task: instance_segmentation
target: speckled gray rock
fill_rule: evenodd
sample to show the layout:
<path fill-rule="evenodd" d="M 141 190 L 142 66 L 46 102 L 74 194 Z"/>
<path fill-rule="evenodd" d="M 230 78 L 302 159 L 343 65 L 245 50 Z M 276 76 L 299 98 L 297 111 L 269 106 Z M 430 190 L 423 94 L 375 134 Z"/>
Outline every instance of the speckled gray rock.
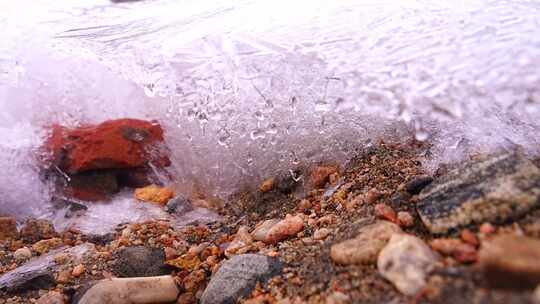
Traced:
<path fill-rule="evenodd" d="M 488 156 L 465 163 L 437 179 L 420 193 L 417 208 L 418 213 L 423 222 L 432 233 L 445 233 L 457 227 L 486 222 L 498 223 L 518 218 L 530 210 L 538 206 L 540 197 L 540 170 L 520 153 L 514 152 Z"/>
<path fill-rule="evenodd" d="M 178 195 L 172 199 L 166 204 L 165 208 L 168 213 L 182 215 L 193 210 L 194 209 L 190 200 L 182 195 Z"/>
<path fill-rule="evenodd" d="M 252 254 L 244 254 L 235 256 L 223 264 L 218 271 L 212 278 L 202 296 L 201 301 L 202 304 L 222 304 L 237 303 L 237 300 L 250 294 L 258 282 L 264 283 L 269 279 L 281 272 L 282 266 L 278 259 L 262 255 Z"/>
<path fill-rule="evenodd" d="M 74 247 L 57 249 L 46 254 L 32 259 L 23 265 L 0 276 L 0 290 L 11 292 L 22 290 L 45 289 L 55 285 L 54 275 L 62 265 L 58 265 L 53 258 L 59 254 L 66 255 L 72 264 L 78 264 L 86 256 L 95 253 L 95 247 L 93 244 L 85 243 Z"/>
<path fill-rule="evenodd" d="M 141 277 L 156 276 L 168 274 L 165 263 L 165 255 L 163 250 L 158 248 L 153 248 L 141 246 L 135 246 L 133 247 L 127 247 L 118 252 L 115 256 L 115 260 L 113 264 L 113 271 L 116 276 L 125 278 L 130 277 Z"/>

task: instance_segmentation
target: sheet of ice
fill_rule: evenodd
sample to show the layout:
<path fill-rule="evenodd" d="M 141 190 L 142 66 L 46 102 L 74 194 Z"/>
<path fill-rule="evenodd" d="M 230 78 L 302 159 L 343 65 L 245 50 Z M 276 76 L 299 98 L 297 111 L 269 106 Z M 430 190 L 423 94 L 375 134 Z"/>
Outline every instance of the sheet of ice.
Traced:
<path fill-rule="evenodd" d="M 206 209 L 196 208 L 191 211 L 181 215 L 171 214 L 167 213 L 161 206 L 151 203 L 136 201 L 130 192 L 124 192 L 116 195 L 111 202 L 89 203 L 85 204 L 89 209 L 73 212 L 68 212 L 67 209 L 61 209 L 51 214 L 51 216 L 54 226 L 61 231 L 70 228 L 75 228 L 86 234 L 102 235 L 113 231 L 118 225 L 126 223 L 143 222 L 153 220 L 161 220 L 169 222 L 174 227 L 180 227 L 191 224 L 203 224 L 215 222 L 221 220 L 220 216 L 214 212 Z"/>
<path fill-rule="evenodd" d="M 171 171 L 180 184 L 195 183 L 218 194 L 229 193 L 244 183 L 255 183 L 275 171 L 323 159 L 344 161 L 353 148 L 368 144 L 381 137 L 402 140 L 413 136 L 434 143 L 426 165 L 432 168 L 440 161 L 455 161 L 470 153 L 522 145 L 531 153 L 539 153 L 540 57 L 540 2 L 523 0 L 376 0 L 309 1 L 219 0 L 195 1 L 158 0 L 116 4 L 103 0 L 23 0 L 0 2 L 0 24 L 4 29 L 0 35 L 0 135 L 17 139 L 0 145 L 0 167 L 6 174 L 0 178 L 0 211 L 24 210 L 24 214 L 43 213 L 45 187 L 35 181 L 36 169 L 30 156 L 39 145 L 41 126 L 53 121 L 70 125 L 126 116 L 158 119 L 165 128 L 167 140 L 173 151 Z"/>

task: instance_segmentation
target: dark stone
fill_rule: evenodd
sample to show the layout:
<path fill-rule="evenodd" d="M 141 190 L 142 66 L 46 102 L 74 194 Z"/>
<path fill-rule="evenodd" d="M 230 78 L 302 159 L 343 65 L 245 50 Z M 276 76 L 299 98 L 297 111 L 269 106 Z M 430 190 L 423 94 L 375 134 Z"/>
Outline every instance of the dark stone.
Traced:
<path fill-rule="evenodd" d="M 76 174 L 70 175 L 65 188 L 64 193 L 68 196 L 81 200 L 88 201 L 104 200 L 111 195 L 119 191 L 119 187 L 115 173 L 107 170 L 94 170 Z"/>
<path fill-rule="evenodd" d="M 88 290 L 89 290 L 96 285 L 99 281 L 91 281 L 84 284 L 75 289 L 73 287 L 69 292 L 71 295 L 70 300 L 72 301 L 68 302 L 72 304 L 76 304 L 80 303 L 80 301 L 84 296 Z M 64 292 L 64 294 L 68 295 L 68 293 Z"/>
<path fill-rule="evenodd" d="M 393 209 L 397 210 L 401 210 L 404 206 L 408 206 L 411 196 L 409 193 L 400 191 L 393 195 L 390 200 L 390 205 Z"/>
<path fill-rule="evenodd" d="M 239 299 L 250 294 L 255 287 L 257 283 L 263 284 L 271 278 L 281 273 L 282 265 L 278 259 L 262 255 L 252 254 L 245 254 L 234 256 L 223 264 L 218 271 L 212 278 L 202 296 L 201 301 L 202 304 L 228 304 L 237 303 Z"/>
<path fill-rule="evenodd" d="M 291 173 L 292 172 L 287 172 L 278 176 L 277 179 L 276 185 L 276 189 L 280 192 L 284 194 L 288 194 L 294 191 L 295 189 L 299 184 L 299 183 L 294 177 L 302 175 L 300 171 L 294 171 Z"/>
<path fill-rule="evenodd" d="M 134 247 L 127 247 L 119 251 L 115 256 L 115 260 L 113 263 L 113 273 L 119 277 L 144 277 L 164 275 L 169 273 L 168 267 L 164 264 L 165 260 L 165 255 L 163 250 L 158 248 L 153 248 L 142 246 L 136 246 Z"/>
<path fill-rule="evenodd" d="M 116 236 L 112 233 L 109 233 L 101 235 L 95 234 L 86 235 L 85 239 L 86 241 L 94 244 L 103 246 L 113 241 L 115 237 Z"/>
<path fill-rule="evenodd" d="M 144 187 L 153 184 L 160 184 L 159 180 L 151 168 L 145 167 L 129 169 L 119 169 L 115 170 L 118 184 L 120 187 L 124 187 L 137 188 Z"/>
<path fill-rule="evenodd" d="M 178 195 L 172 199 L 166 204 L 165 208 L 168 213 L 182 215 L 193 210 L 194 209 L 192 205 L 190 200 L 182 195 Z"/>
<path fill-rule="evenodd" d="M 487 222 L 496 223 L 502 223 L 519 218 L 540 204 L 540 170 L 520 153 L 513 152 L 486 156 L 466 162 L 437 179 L 423 190 L 418 196 L 417 211 L 423 222 L 432 233 L 445 233 L 459 227 Z"/>
<path fill-rule="evenodd" d="M 433 178 L 429 176 L 423 175 L 419 176 L 417 176 L 405 184 L 405 190 L 409 193 L 413 195 L 419 194 L 421 191 L 423 189 L 430 184 L 433 180 Z"/>

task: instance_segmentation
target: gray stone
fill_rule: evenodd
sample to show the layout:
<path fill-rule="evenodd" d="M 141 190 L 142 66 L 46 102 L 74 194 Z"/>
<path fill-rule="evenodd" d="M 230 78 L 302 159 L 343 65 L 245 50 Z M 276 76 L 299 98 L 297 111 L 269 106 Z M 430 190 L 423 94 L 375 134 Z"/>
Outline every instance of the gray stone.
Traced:
<path fill-rule="evenodd" d="M 182 215 L 193 210 L 194 209 L 190 200 L 182 195 L 178 195 L 172 199 L 166 204 L 165 208 L 168 213 Z"/>
<path fill-rule="evenodd" d="M 540 197 L 540 170 L 520 153 L 514 152 L 481 157 L 465 163 L 436 180 L 419 193 L 417 208 L 418 214 L 431 233 L 444 233 L 459 227 L 486 222 L 499 223 L 518 218 L 539 205 Z"/>
<path fill-rule="evenodd" d="M 54 257 L 59 254 L 66 255 L 73 264 L 77 264 L 81 262 L 84 257 L 95 252 L 95 248 L 93 244 L 86 243 L 74 247 L 57 249 L 46 254 L 32 259 L 23 265 L 15 269 L 0 276 L 0 289 L 9 292 L 14 292 L 22 290 L 37 289 L 45 289 L 55 285 L 54 273 L 58 271 L 61 266 L 55 262 Z"/>
<path fill-rule="evenodd" d="M 165 264 L 165 255 L 163 250 L 158 248 L 153 248 L 142 246 L 135 246 L 133 247 L 127 247 L 121 250 L 115 255 L 115 259 L 113 263 L 113 273 L 119 277 L 144 277 L 164 275 L 169 273 Z"/>
<path fill-rule="evenodd" d="M 202 304 L 222 304 L 237 303 L 238 299 L 249 295 L 258 282 L 265 283 L 267 280 L 281 272 L 282 266 L 278 259 L 261 255 L 253 254 L 244 254 L 235 256 L 223 264 L 218 271 L 212 278 L 202 296 L 201 301 Z"/>

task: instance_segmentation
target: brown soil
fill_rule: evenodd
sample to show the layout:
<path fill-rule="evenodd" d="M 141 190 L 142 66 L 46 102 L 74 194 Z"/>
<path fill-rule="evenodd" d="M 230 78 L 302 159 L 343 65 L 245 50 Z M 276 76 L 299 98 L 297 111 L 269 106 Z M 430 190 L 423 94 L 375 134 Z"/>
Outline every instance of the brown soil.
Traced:
<path fill-rule="evenodd" d="M 339 178 L 322 190 L 313 190 L 306 184 L 295 185 L 291 182 L 268 192 L 241 192 L 232 197 L 226 207 L 220 211 L 226 220 L 212 225 L 174 229 L 165 222 L 136 223 L 127 225 L 132 233 L 127 239 L 121 231 L 126 227 L 120 227 L 110 240 L 97 241 L 73 231 L 63 235 L 64 242 L 79 243 L 86 240 L 98 243 L 97 248 L 100 254 L 85 263 L 87 272 L 80 277 L 54 287 L 69 295 L 86 282 L 111 276 L 111 262 L 116 251 L 124 246 L 135 245 L 173 248 L 179 257 L 196 254 L 202 265 L 192 269 L 186 266 L 171 270 L 172 274 L 176 276 L 185 296 L 186 303 L 195 302 L 219 264 L 225 258 L 223 251 L 232 240 L 239 227 L 245 225 L 252 229 L 261 221 L 273 218 L 284 218 L 286 214 L 304 213 L 314 224 L 305 226 L 304 230 L 294 237 L 274 245 L 256 243 L 250 251 L 279 257 L 285 264 L 284 272 L 256 289 L 250 298 L 241 300 L 245 303 L 343 303 L 326 299 L 337 292 L 347 295 L 351 303 L 532 303 L 531 291 L 494 290 L 485 285 L 481 272 L 475 264 L 462 264 L 450 258 L 445 259 L 444 267 L 437 269 L 431 276 L 427 287 L 415 297 L 408 297 L 401 294 L 387 281 L 380 276 L 375 265 L 361 265 L 339 266 L 332 262 L 329 254 L 331 245 L 355 236 L 359 228 L 373 222 L 376 218 L 373 210 L 376 203 L 385 203 L 396 211 L 408 211 L 414 218 L 414 225 L 403 230 L 426 240 L 433 238 L 426 230 L 415 212 L 415 197 L 404 192 L 404 185 L 416 176 L 423 174 L 421 167 L 421 152 L 428 148 L 417 143 L 402 145 L 393 145 L 381 143 L 375 147 L 359 152 L 341 172 Z M 524 235 L 540 238 L 540 211 L 535 211 L 519 221 L 499 227 L 499 231 L 521 231 Z M 0 249 L 0 274 L 16 267 L 10 253 L 23 244 L 19 241 L 5 242 Z M 0 303 L 27 303 L 45 292 L 27 291 L 19 294 L 0 293 Z M 371 192 L 381 195 L 375 200 L 363 203 L 348 209 L 346 204 L 359 195 L 365 195 Z M 313 233 L 320 227 L 331 229 L 332 233 L 323 240 L 313 240 Z M 304 199 L 309 201 L 309 208 L 300 211 L 299 204 Z M 477 229 L 470 227 L 475 234 Z"/>

